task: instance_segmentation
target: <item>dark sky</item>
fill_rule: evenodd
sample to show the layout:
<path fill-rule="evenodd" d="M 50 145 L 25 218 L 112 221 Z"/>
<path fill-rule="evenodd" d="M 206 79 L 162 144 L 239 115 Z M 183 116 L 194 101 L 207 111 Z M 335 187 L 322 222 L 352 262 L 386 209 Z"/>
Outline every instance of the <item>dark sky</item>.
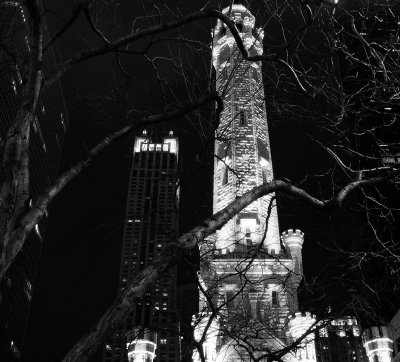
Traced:
<path fill-rule="evenodd" d="M 125 201 L 134 135 L 130 135 L 111 147 L 94 161 L 90 168 L 86 170 L 63 191 L 52 204 L 32 306 L 31 317 L 22 361 L 59 361 L 68 350 L 97 320 L 114 299 L 117 287 L 122 229 L 125 210 Z M 99 59 L 88 61 L 68 73 L 62 80 L 71 125 L 65 143 L 61 170 L 65 170 L 72 164 L 83 157 L 88 147 L 112 129 L 125 122 L 126 107 L 124 96 L 142 106 L 132 113 L 139 115 L 146 111 L 162 110 L 161 94 L 150 66 L 141 60 L 123 57 L 123 65 L 133 77 L 133 85 L 116 93 L 110 90 L 123 83 L 124 78 L 115 66 L 115 59 L 110 56 L 104 56 Z M 326 266 L 323 273 L 334 275 L 329 269 L 337 266 L 336 262 L 327 263 L 321 246 L 337 232 L 338 239 L 345 241 L 356 236 L 361 219 L 347 207 L 336 215 L 321 214 L 310 207 L 286 198 L 279 198 L 281 231 L 290 228 L 300 228 L 306 233 L 306 242 L 303 248 L 305 274 L 311 275 L 322 265 Z M 182 185 L 181 200 L 181 231 L 185 231 L 210 214 L 212 199 L 212 169 L 210 156 L 203 156 L 206 149 L 199 137 L 197 120 L 193 117 L 191 126 L 187 120 L 179 120 L 169 125 L 161 125 L 161 132 L 173 129 L 180 139 L 181 149 L 181 165 L 184 176 L 189 175 L 199 158 L 209 161 L 207 165 Z M 306 135 L 310 128 L 301 123 L 290 123 L 278 117 L 271 117 L 269 121 L 272 155 L 276 177 L 285 177 L 297 183 L 306 176 L 319 173 L 330 160 L 320 150 L 319 146 Z M 95 40 L 82 19 L 58 44 L 61 55 L 65 57 Z M 211 23 L 206 21 L 185 29 L 187 35 L 203 43 L 208 43 Z M 199 88 L 204 84 L 201 74 L 207 70 L 210 55 L 196 54 L 191 58 L 193 68 L 198 69 L 197 79 Z M 125 30 L 132 16 L 141 15 L 141 6 L 125 2 L 120 12 L 124 13 Z M 182 79 L 168 72 L 169 67 L 160 63 L 160 68 L 171 81 L 176 82 L 178 94 L 183 87 Z M 176 51 L 175 45 L 160 44 L 151 52 L 165 54 Z M 102 25 L 112 33 L 117 33 L 123 29 L 115 28 L 111 17 Z M 66 18 L 65 2 L 60 1 L 55 9 Z M 313 179 L 304 183 L 319 193 L 317 181 Z M 109 101 L 110 97 L 118 98 L 115 93 L 121 96 L 118 106 Z M 338 228 L 331 221 L 333 216 L 337 216 L 341 221 Z M 342 231 L 353 229 L 353 234 Z M 98 96 L 104 97 L 100 103 Z"/>

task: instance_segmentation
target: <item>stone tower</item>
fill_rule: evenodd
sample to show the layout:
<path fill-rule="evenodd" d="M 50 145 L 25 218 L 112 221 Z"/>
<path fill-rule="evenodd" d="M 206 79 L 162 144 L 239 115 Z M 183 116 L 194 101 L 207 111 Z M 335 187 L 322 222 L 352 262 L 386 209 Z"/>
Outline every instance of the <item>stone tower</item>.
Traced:
<path fill-rule="evenodd" d="M 292 336 L 288 335 L 288 316 L 298 311 L 297 288 L 302 277 L 302 255 L 303 233 L 299 230 L 289 230 L 280 237 L 278 218 L 274 195 L 270 194 L 251 204 L 234 217 L 220 230 L 201 246 L 202 264 L 200 272 L 201 288 L 199 315 L 195 321 L 196 328 L 196 339 L 200 340 L 203 334 L 207 336 L 203 349 L 207 361 L 235 361 L 248 360 L 249 346 L 254 356 L 261 357 L 268 351 L 277 351 L 283 348 Z M 216 89 L 223 98 L 225 108 L 221 115 L 216 133 L 215 150 L 213 212 L 220 211 L 236 198 L 260 184 L 274 180 L 264 95 L 261 64 L 243 60 L 231 32 L 220 20 L 212 32 L 212 59 L 216 75 Z M 246 7 L 237 4 L 222 11 L 234 21 L 250 55 L 262 54 L 263 31 L 255 28 L 255 18 Z M 296 356 L 288 355 L 282 359 L 290 362 Z M 195 354 L 194 359 L 199 361 L 199 356 Z"/>

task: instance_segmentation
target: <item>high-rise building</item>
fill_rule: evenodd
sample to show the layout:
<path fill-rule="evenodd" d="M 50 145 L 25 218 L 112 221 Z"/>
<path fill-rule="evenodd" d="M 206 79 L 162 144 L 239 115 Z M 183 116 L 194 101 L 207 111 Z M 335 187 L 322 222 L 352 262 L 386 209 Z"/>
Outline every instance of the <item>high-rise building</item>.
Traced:
<path fill-rule="evenodd" d="M 28 238 L 23 248 L 1 283 L 0 312 L 0 361 L 15 361 L 19 359 L 24 341 L 33 290 L 35 283 L 42 243 L 46 225 L 46 220 L 42 220 Z M 28 63 L 27 58 L 29 51 L 29 32 L 24 12 L 17 2 L 9 1 L 2 1 L 0 5 L 0 60 L 0 144 L 2 144 L 9 128 L 14 120 L 19 106 L 22 87 L 26 74 L 26 70 L 23 65 Z M 30 191 L 32 200 L 56 179 L 66 130 L 67 112 L 61 87 L 59 83 L 55 83 L 40 95 L 36 117 L 32 125 L 30 148 Z M 45 75 L 56 63 L 54 50 L 50 48 L 45 52 L 43 67 Z M 0 145 L 0 157 L 3 149 Z M 12 54 L 16 55 L 17 62 Z"/>
<path fill-rule="evenodd" d="M 153 142 L 145 130 L 141 136 L 135 138 L 133 153 L 133 160 L 129 182 L 121 260 L 119 287 L 122 292 L 130 279 L 138 272 L 150 264 L 160 253 L 167 244 L 173 241 L 176 234 L 178 225 L 177 212 L 179 191 L 177 187 L 178 157 L 178 140 L 171 132 L 159 142 Z M 172 362 L 180 361 L 180 350 L 179 323 L 176 313 L 176 269 L 172 269 L 168 274 L 163 275 L 160 279 L 135 306 L 134 310 L 124 323 L 109 340 L 104 347 L 103 362 L 128 361 L 149 361 Z"/>
<path fill-rule="evenodd" d="M 350 317 L 344 317 L 333 320 L 326 326 L 320 329 L 315 335 L 315 345 L 318 362 L 352 362 L 356 361 L 361 362 L 368 362 L 361 336 L 361 328 L 356 318 Z"/>
<path fill-rule="evenodd" d="M 197 340 L 208 327 L 204 351 L 207 361 L 230 361 L 249 360 L 249 353 L 259 359 L 266 351 L 274 352 L 284 347 L 290 339 L 300 336 L 315 324 L 315 317 L 308 313 L 298 313 L 297 288 L 302 277 L 302 249 L 304 234 L 299 230 L 289 230 L 280 236 L 277 210 L 273 193 L 252 203 L 233 218 L 212 237 L 201 246 L 201 254 L 209 254 L 208 263 L 202 263 L 200 273 L 208 297 L 201 295 L 199 313 L 195 322 Z M 223 95 L 225 107 L 221 115 L 215 145 L 216 160 L 214 167 L 214 212 L 218 212 L 239 196 L 264 182 L 274 180 L 261 68 L 261 63 L 243 60 L 232 34 L 225 24 L 219 20 L 213 32 L 212 59 L 216 74 L 216 87 L 218 92 Z M 264 31 L 255 28 L 255 18 L 246 7 L 237 4 L 223 10 L 234 22 L 250 55 L 259 55 L 263 53 L 262 40 Z M 300 360 L 315 361 L 314 340 L 303 341 L 303 349 L 299 348 L 295 357 Z M 214 318 L 216 308 L 220 317 Z M 288 316 L 295 313 L 288 323 Z M 194 360 L 201 360 L 197 353 Z"/>

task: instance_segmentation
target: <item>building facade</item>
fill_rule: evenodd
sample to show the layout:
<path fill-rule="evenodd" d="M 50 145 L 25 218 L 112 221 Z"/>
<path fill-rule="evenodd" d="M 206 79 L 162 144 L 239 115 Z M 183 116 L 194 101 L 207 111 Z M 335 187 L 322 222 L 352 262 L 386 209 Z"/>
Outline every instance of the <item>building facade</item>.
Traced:
<path fill-rule="evenodd" d="M 178 156 L 179 145 L 178 140 L 171 132 L 159 142 L 153 142 L 145 130 L 141 136 L 135 138 L 133 153 L 133 161 L 130 174 L 122 249 L 119 288 L 122 292 L 131 278 L 138 272 L 150 264 L 161 252 L 166 244 L 173 241 L 176 234 L 178 225 L 177 210 L 179 193 L 177 188 Z M 176 269 L 172 269 L 168 274 L 164 275 L 142 299 L 138 301 L 132 313 L 107 343 L 104 348 L 103 362 L 129 361 L 150 361 L 173 362 L 180 361 L 179 321 L 176 312 Z"/>
<path fill-rule="evenodd" d="M 42 243 L 46 225 L 46 220 L 42 220 L 28 237 L 27 241 L 0 285 L 1 292 L 0 305 L 0 361 L 17 361 L 20 357 L 26 331 L 32 295 L 35 283 Z M 54 181 L 57 176 L 67 124 L 67 112 L 61 87 L 59 83 L 55 83 L 41 94 L 36 117 L 31 130 L 30 155 L 30 174 L 31 200 L 37 196 Z M 5 1 L 0 3 L 0 41 L 3 46 L 0 51 L 0 157 L 3 142 L 9 128 L 15 117 L 19 106 L 22 86 L 26 75 L 22 65 L 27 59 L 29 51 L 29 34 L 24 12 L 20 6 L 12 1 Z M 56 56 L 53 49 L 49 49 L 44 56 L 43 70 L 46 75 L 56 63 Z M 15 62 L 11 55 L 3 49 L 7 49 L 17 55 L 21 62 Z"/>

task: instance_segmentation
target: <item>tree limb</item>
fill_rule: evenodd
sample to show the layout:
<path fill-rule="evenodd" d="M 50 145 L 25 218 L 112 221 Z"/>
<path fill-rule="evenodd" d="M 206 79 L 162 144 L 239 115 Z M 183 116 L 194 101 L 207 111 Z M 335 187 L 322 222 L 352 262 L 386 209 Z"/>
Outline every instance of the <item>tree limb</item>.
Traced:
<path fill-rule="evenodd" d="M 37 198 L 33 204 L 31 209 L 24 214 L 11 234 L 10 239 L 3 251 L 3 256 L 0 262 L 0 280 L 3 278 L 6 272 L 12 264 L 19 251 L 21 250 L 28 235 L 47 212 L 50 202 L 61 192 L 64 187 L 92 163 L 93 159 L 110 145 L 129 133 L 142 127 L 179 118 L 197 109 L 207 103 L 214 101 L 218 103 L 217 112 L 217 117 L 222 112 L 223 106 L 222 100 L 215 92 L 206 96 L 182 109 L 165 113 L 148 116 L 136 122 L 134 122 L 120 129 L 104 139 L 90 150 L 86 159 L 79 162 L 64 173 L 55 181 L 53 185 L 47 188 L 44 193 Z"/>
<path fill-rule="evenodd" d="M 183 234 L 174 244 L 169 245 L 153 263 L 135 276 L 125 290 L 99 320 L 94 328 L 79 340 L 64 358 L 62 362 L 86 361 L 96 350 L 128 316 L 133 309 L 137 298 L 141 298 L 149 287 L 164 274 L 171 267 L 175 265 L 179 259 L 180 250 L 191 250 L 198 247 L 203 240 L 217 231 L 242 210 L 256 200 L 271 193 L 280 191 L 309 203 L 318 209 L 329 209 L 335 207 L 340 207 L 344 199 L 355 189 L 387 180 L 385 177 L 380 177 L 352 182 L 347 185 L 333 198 L 325 200 L 320 200 L 312 196 L 305 191 L 284 181 L 278 180 L 268 182 L 256 187 L 239 197 L 222 210 L 218 212 L 187 233 Z"/>

